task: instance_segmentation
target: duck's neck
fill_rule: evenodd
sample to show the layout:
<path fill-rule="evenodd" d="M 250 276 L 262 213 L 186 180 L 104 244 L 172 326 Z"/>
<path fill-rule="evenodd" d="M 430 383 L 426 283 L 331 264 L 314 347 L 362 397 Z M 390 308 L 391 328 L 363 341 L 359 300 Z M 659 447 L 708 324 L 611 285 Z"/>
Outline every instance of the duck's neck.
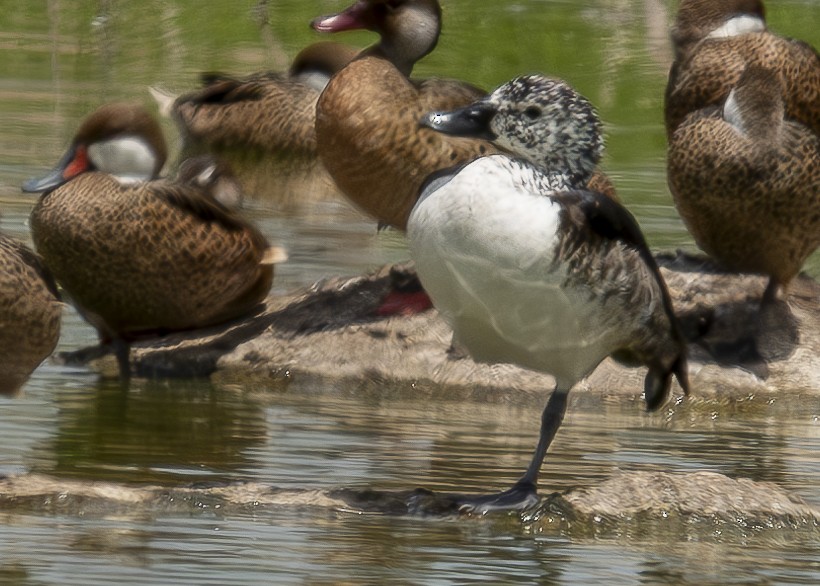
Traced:
<path fill-rule="evenodd" d="M 387 47 L 380 43 L 369 48 L 363 51 L 359 57 L 360 58 L 372 57 L 390 62 L 401 74 L 408 78 L 411 75 L 415 60 L 399 57 L 397 53 L 392 53 L 389 46 Z"/>
<path fill-rule="evenodd" d="M 560 192 L 585 188 L 589 178 L 582 175 L 556 171 L 551 171 L 544 174 L 546 178 L 550 189 L 556 193 Z"/>
<path fill-rule="evenodd" d="M 390 61 L 401 73 L 409 78 L 415 63 L 435 49 L 440 33 L 440 18 L 434 18 L 430 12 L 424 8 L 406 9 L 397 27 L 382 33 L 379 43 L 366 50 L 367 54 L 382 57 Z"/>
<path fill-rule="evenodd" d="M 595 170 L 595 162 L 578 159 L 577 154 L 570 157 L 564 156 L 558 153 L 551 153 L 536 159 L 528 158 L 530 164 L 536 167 L 549 178 L 550 185 L 554 184 L 562 189 L 580 189 L 586 186 Z"/>
<path fill-rule="evenodd" d="M 680 59 L 688 53 L 703 40 L 713 40 L 728 39 L 751 33 L 763 32 L 767 30 L 765 19 L 762 14 L 740 14 L 727 19 L 721 24 L 710 30 L 698 22 L 691 22 L 687 19 L 677 23 L 673 29 L 672 38 L 676 53 L 676 57 Z"/>
<path fill-rule="evenodd" d="M 530 159 L 526 158 L 517 158 L 518 163 L 527 167 L 536 169 L 539 178 L 539 184 L 541 189 L 545 189 L 556 193 L 570 190 L 585 189 L 593 173 L 585 170 L 571 170 L 565 166 L 567 163 L 557 163 L 553 160 L 550 167 L 545 166 L 543 162 L 537 163 Z"/>

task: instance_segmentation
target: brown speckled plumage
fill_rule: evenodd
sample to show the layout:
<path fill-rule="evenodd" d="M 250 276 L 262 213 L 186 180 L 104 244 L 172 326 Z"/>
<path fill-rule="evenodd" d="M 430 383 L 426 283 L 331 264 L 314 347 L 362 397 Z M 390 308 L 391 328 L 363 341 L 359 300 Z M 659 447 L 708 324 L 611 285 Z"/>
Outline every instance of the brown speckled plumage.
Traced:
<path fill-rule="evenodd" d="M 762 273 L 771 276 L 773 286 L 786 285 L 799 271 L 804 261 L 820 244 L 820 138 L 801 123 L 783 119 L 782 86 L 777 72 L 751 66 L 740 79 L 732 99 L 733 106 L 705 108 L 687 116 L 671 137 L 668 156 L 669 185 L 680 213 L 699 246 L 731 270 Z M 736 127 L 738 116 L 743 122 L 744 129 Z"/>
<path fill-rule="evenodd" d="M 102 339 L 130 340 L 142 335 L 199 327 L 230 319 L 248 312 L 267 295 L 274 272 L 266 257 L 268 245 L 258 230 L 212 198 L 207 190 L 193 183 L 158 179 L 127 184 L 106 173 L 95 172 L 91 168 L 41 196 L 31 215 L 32 235 L 39 254 L 85 318 L 99 330 Z M 154 120 L 142 108 L 127 104 L 107 105 L 83 123 L 75 140 L 70 152 L 82 149 L 84 144 L 118 138 L 105 133 L 103 125 L 88 126 L 88 120 L 134 116 L 139 126 L 129 130 L 129 136 L 151 136 L 151 143 L 161 139 Z"/>
<path fill-rule="evenodd" d="M 469 104 L 485 95 L 484 91 L 463 82 L 445 79 L 409 80 L 408 76 L 415 62 L 434 48 L 440 28 L 440 8 L 436 0 L 404 0 L 400 2 L 369 0 L 350 8 L 345 12 L 357 11 L 363 27 L 381 34 L 379 43 L 366 50 L 332 78 L 317 103 L 316 132 L 320 159 L 340 189 L 359 207 L 383 223 L 403 230 L 424 182 L 431 173 L 500 151 L 488 141 L 450 137 L 419 126 L 418 121 L 429 112 L 455 109 Z M 597 172 L 589 184 L 614 198 L 614 188 L 606 176 Z M 420 27 L 424 21 L 426 34 L 436 29 L 428 44 L 420 44 L 414 27 Z"/>
<path fill-rule="evenodd" d="M 36 367 L 51 354 L 59 339 L 62 306 L 53 281 L 42 265 L 41 259 L 24 245 L 13 238 L 0 234 L 0 394 L 16 394 Z"/>
<path fill-rule="evenodd" d="M 811 46 L 801 41 L 784 38 L 766 30 L 718 38 L 707 38 L 710 32 L 721 26 L 731 17 L 743 14 L 764 19 L 762 0 L 682 0 L 672 35 L 677 57 L 671 69 L 665 96 L 665 120 L 668 138 L 688 114 L 704 107 L 722 104 L 748 64 L 778 70 L 785 83 L 784 101 L 787 117 L 803 122 L 816 134 L 820 134 L 820 56 Z"/>
<path fill-rule="evenodd" d="M 186 142 L 186 147 L 195 150 L 216 151 L 238 149 L 254 151 L 269 155 L 288 154 L 312 157 L 316 155 L 315 126 L 315 105 L 321 91 L 306 79 L 313 74 L 329 76 L 339 70 L 357 54 L 358 49 L 337 43 L 324 42 L 311 45 L 298 55 L 288 73 L 260 73 L 240 78 L 218 75 L 206 76 L 203 88 L 183 95 L 176 99 L 172 107 L 172 114 Z"/>
<path fill-rule="evenodd" d="M 405 229 L 408 215 L 417 199 L 424 180 L 434 171 L 468 161 L 484 154 L 498 151 L 487 142 L 447 137 L 433 131 L 419 127 L 419 121 L 424 114 L 433 110 L 453 108 L 471 103 L 477 96 L 461 101 L 450 99 L 429 100 L 388 61 L 378 56 L 367 56 L 356 60 L 333 78 L 320 99 L 317 110 L 317 138 L 320 158 L 339 188 L 359 207 L 385 224 Z"/>

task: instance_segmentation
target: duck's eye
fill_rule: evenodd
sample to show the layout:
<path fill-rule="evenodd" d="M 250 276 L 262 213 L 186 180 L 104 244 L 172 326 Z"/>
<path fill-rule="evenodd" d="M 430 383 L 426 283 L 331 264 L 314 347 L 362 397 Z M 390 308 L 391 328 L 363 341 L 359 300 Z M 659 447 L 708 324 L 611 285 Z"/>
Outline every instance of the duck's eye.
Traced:
<path fill-rule="evenodd" d="M 528 106 L 524 111 L 524 115 L 528 117 L 529 119 L 534 120 L 541 116 L 542 111 L 539 107 L 535 106 Z"/>

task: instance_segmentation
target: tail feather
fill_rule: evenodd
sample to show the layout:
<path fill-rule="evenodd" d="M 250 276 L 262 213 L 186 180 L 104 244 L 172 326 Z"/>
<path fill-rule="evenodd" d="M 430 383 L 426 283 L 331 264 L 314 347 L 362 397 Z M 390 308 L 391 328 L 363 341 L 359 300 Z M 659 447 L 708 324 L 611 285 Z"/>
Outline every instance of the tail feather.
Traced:
<path fill-rule="evenodd" d="M 650 366 L 649 370 L 645 378 L 644 387 L 644 395 L 647 411 L 653 411 L 659 408 L 667 399 L 671 385 L 672 375 L 677 379 L 686 396 L 690 391 L 688 376 L 687 360 L 685 354 L 681 352 L 670 368 L 665 368 L 658 366 Z"/>
<path fill-rule="evenodd" d="M 162 117 L 169 118 L 171 117 L 172 109 L 174 103 L 178 96 L 172 94 L 155 86 L 149 86 L 148 91 L 157 103 L 159 112 Z"/>

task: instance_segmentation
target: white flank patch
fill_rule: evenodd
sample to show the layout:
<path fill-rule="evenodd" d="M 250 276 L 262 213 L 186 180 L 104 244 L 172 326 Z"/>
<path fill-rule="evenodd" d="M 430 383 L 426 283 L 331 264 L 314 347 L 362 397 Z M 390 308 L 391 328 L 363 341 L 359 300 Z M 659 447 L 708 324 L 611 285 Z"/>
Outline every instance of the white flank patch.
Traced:
<path fill-rule="evenodd" d="M 736 95 L 736 90 L 732 89 L 729 94 L 724 105 L 723 112 L 723 117 L 726 122 L 734 127 L 743 134 L 746 134 L 745 124 L 743 118 L 742 111 L 737 102 Z"/>

